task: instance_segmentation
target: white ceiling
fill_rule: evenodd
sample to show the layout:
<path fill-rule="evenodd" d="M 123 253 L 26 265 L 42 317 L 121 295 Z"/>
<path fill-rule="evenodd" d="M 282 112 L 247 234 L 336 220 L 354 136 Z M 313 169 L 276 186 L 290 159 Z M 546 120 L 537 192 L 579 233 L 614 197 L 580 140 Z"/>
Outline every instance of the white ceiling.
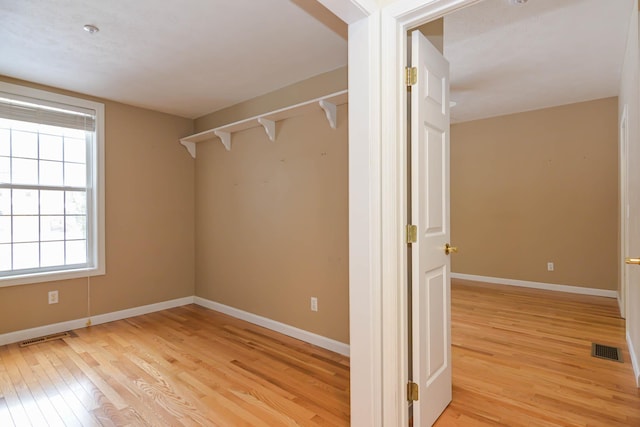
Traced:
<path fill-rule="evenodd" d="M 191 118 L 195 118 L 347 64 L 347 42 L 288 0 L 0 0 L 0 74 Z M 84 24 L 97 25 L 101 31 L 92 35 L 82 30 Z"/>
<path fill-rule="evenodd" d="M 232 105 L 315 75 L 344 66 L 347 62 L 347 42 L 294 4 L 312 4 L 312 0 L 13 0 L 0 0 L 0 74 L 192 118 Z M 511 6 L 509 0 L 487 0 L 445 17 L 445 55 L 451 64 L 452 100 L 458 103 L 452 110 L 452 121 L 458 122 L 617 95 L 632 0 L 530 0 L 525 6 Z M 101 31 L 93 36 L 83 31 L 82 26 L 89 23 L 99 26 Z"/>
<path fill-rule="evenodd" d="M 445 17 L 444 32 L 444 52 L 451 65 L 451 100 L 458 104 L 450 111 L 453 123 L 613 96 L 617 95 L 632 5 L 632 0 L 531 0 L 523 6 L 511 6 L 509 0 L 487 0 Z"/>

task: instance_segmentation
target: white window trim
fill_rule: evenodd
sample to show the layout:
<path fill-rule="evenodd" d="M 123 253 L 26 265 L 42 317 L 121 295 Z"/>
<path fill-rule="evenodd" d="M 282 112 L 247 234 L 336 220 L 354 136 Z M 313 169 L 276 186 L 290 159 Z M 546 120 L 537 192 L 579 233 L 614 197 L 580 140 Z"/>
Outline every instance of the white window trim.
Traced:
<path fill-rule="evenodd" d="M 96 114 L 95 146 L 92 154 L 98 158 L 93 161 L 94 186 L 93 191 L 97 195 L 91 199 L 92 206 L 90 208 L 93 213 L 91 229 L 95 230 L 92 240 L 93 248 L 90 248 L 95 255 L 93 261 L 95 266 L 69 270 L 59 270 L 51 272 L 39 272 L 0 278 L 0 287 L 4 287 L 45 282 L 56 281 L 102 275 L 106 274 L 105 237 L 105 176 L 104 159 L 105 155 L 104 144 L 104 104 L 97 102 L 32 88 L 8 83 L 0 81 L 0 91 L 42 100 L 82 107 L 94 110 Z"/>

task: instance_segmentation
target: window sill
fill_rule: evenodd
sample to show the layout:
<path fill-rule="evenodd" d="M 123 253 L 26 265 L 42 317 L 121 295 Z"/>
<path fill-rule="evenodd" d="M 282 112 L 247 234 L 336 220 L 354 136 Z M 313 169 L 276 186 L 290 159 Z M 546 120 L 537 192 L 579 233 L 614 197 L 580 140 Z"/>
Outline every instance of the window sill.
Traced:
<path fill-rule="evenodd" d="M 80 268 L 82 269 L 66 270 L 52 272 L 34 273 L 21 275 L 17 275 L 0 279 L 0 288 L 13 286 L 65 280 L 97 276 L 105 274 L 104 268 Z"/>

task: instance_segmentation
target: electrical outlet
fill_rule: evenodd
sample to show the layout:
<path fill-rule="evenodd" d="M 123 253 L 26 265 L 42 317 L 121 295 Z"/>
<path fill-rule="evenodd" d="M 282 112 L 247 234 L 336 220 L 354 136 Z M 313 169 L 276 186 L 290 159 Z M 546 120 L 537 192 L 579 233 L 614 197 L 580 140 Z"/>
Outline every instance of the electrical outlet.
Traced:
<path fill-rule="evenodd" d="M 550 271 L 554 271 L 554 263 L 552 262 L 548 262 L 547 265 L 547 270 Z"/>
<path fill-rule="evenodd" d="M 50 291 L 48 294 L 48 304 L 57 304 L 59 301 L 59 295 L 57 290 L 53 290 L 55 291 Z"/>
<path fill-rule="evenodd" d="M 317 312 L 318 310 L 318 301 L 317 297 L 311 297 L 310 303 L 310 307 L 311 311 Z"/>

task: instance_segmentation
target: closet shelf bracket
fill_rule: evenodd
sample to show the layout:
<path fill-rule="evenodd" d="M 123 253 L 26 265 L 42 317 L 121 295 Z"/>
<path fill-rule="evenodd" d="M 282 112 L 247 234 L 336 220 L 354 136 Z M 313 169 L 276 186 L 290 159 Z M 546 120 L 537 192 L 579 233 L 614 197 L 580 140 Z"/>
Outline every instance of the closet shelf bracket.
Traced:
<path fill-rule="evenodd" d="M 214 130 L 214 134 L 219 137 L 226 150 L 229 151 L 231 150 L 231 134 L 232 133 L 219 130 Z"/>
<path fill-rule="evenodd" d="M 270 120 L 263 117 L 261 117 L 257 119 L 258 121 L 264 128 L 270 141 L 275 142 L 275 139 L 276 125 L 275 121 Z"/>
<path fill-rule="evenodd" d="M 231 140 L 233 133 L 260 126 L 263 127 L 270 141 L 275 142 L 276 136 L 276 123 L 280 121 L 322 109 L 325 113 L 327 119 L 331 128 L 336 130 L 337 126 L 337 106 L 348 103 L 348 90 L 343 90 L 331 94 L 245 119 L 224 125 L 181 138 L 180 143 L 185 146 L 191 156 L 196 158 L 196 147 L 197 143 L 207 141 L 217 137 L 219 138 L 227 151 L 231 151 Z"/>
<path fill-rule="evenodd" d="M 336 129 L 337 125 L 337 109 L 336 104 L 331 103 L 325 100 L 320 100 L 319 103 L 320 107 L 324 110 L 329 124 L 332 129 Z"/>

